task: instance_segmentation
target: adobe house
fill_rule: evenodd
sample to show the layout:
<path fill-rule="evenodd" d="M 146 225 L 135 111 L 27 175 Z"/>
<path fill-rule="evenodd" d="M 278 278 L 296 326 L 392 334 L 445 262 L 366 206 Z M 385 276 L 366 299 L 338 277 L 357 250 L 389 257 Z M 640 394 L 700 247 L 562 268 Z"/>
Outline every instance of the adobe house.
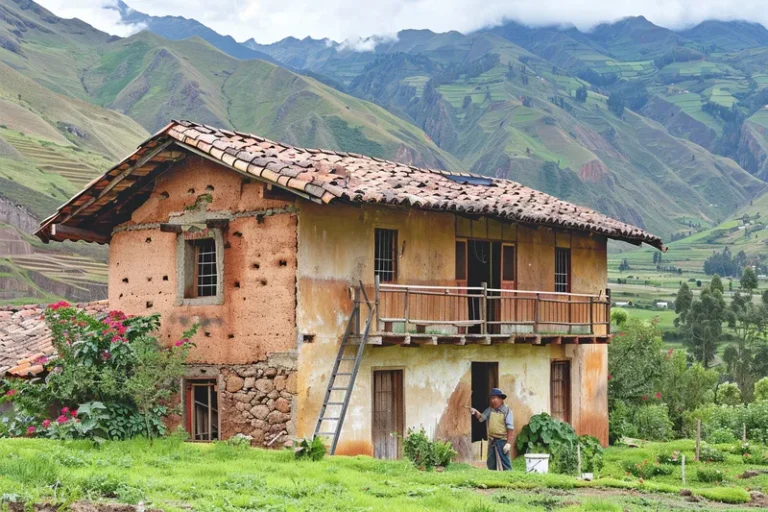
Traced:
<path fill-rule="evenodd" d="M 467 174 L 423 169 L 355 154 L 292 147 L 252 135 L 181 121 L 171 123 L 44 221 L 37 234 L 44 241 L 82 240 L 109 245 L 109 305 L 131 314 L 162 313 L 162 338 L 173 344 L 193 322 L 201 325 L 183 386 L 184 423 L 196 440 L 209 440 L 245 433 L 260 445 L 278 446 L 293 436 L 328 435 L 336 453 L 397 457 L 401 450 L 395 433 L 421 425 L 440 438 L 451 440 L 463 459 L 476 458 L 483 428 L 471 423 L 468 406 L 483 407 L 490 386 L 506 390 L 519 429 L 532 414 L 546 411 L 607 443 L 607 344 L 610 339 L 610 294 L 606 287 L 606 245 L 609 238 L 662 248 L 661 239 L 637 228 L 512 182 Z"/>

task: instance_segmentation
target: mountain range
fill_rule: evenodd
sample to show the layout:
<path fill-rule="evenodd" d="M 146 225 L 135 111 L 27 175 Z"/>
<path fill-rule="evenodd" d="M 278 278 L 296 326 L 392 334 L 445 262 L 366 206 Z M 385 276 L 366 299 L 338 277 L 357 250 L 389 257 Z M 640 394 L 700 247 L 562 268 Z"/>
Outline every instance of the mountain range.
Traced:
<path fill-rule="evenodd" d="M 670 237 L 694 226 L 713 227 L 768 190 L 768 31 L 759 24 L 709 21 L 683 31 L 671 31 L 638 17 L 599 26 L 589 32 L 560 27 L 531 28 L 512 22 L 471 33 L 404 30 L 394 38 L 369 40 L 363 45 L 325 40 L 288 38 L 266 46 L 251 40 L 240 43 L 190 18 L 148 16 L 119 1 L 115 8 L 125 22 L 146 29 L 125 39 L 108 35 L 76 19 L 66 21 L 29 0 L 0 0 L 0 209 L 0 301 L 40 301 L 61 297 L 87 301 L 105 295 L 104 248 L 69 243 L 44 246 L 29 236 L 37 221 L 174 117 L 252 132 L 295 145 L 352 151 L 422 166 L 463 170 L 512 179 Z"/>

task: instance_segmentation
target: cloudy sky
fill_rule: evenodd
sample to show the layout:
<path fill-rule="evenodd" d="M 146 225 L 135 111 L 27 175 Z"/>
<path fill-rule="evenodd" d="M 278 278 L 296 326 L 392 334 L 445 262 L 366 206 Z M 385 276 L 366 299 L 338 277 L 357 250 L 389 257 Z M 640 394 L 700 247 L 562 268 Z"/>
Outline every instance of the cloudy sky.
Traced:
<path fill-rule="evenodd" d="M 426 28 L 436 31 L 456 30 L 466 32 L 500 22 L 504 19 L 512 19 L 533 25 L 571 23 L 584 30 L 601 22 L 612 21 L 628 16 L 643 15 L 656 24 L 671 28 L 685 27 L 707 19 L 744 19 L 768 25 L 768 9 L 764 0 L 453 0 L 124 0 L 131 8 L 153 15 L 173 15 L 194 18 L 220 33 L 231 35 L 240 42 L 253 37 L 257 42 L 268 43 L 290 36 L 322 38 L 327 37 L 337 41 L 353 41 L 375 35 L 390 35 L 407 28 Z M 66 18 L 77 17 L 107 32 L 125 37 L 141 27 L 120 25 L 117 12 L 104 7 L 116 4 L 117 0 L 36 0 L 57 15 Z"/>

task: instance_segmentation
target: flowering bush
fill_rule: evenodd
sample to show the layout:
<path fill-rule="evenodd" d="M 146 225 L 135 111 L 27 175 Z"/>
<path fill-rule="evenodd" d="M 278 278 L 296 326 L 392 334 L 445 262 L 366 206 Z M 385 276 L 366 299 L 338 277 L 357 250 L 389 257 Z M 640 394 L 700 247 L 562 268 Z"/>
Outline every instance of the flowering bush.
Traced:
<path fill-rule="evenodd" d="M 657 457 L 657 462 L 661 464 L 676 465 L 682 465 L 682 454 L 679 450 L 675 450 L 670 454 L 659 454 Z"/>
<path fill-rule="evenodd" d="M 642 479 L 648 479 L 658 475 L 669 475 L 673 472 L 673 468 L 670 466 L 661 464 L 658 462 L 652 462 L 646 459 L 639 463 L 633 463 L 632 461 L 626 460 L 621 462 L 622 468 L 629 474 Z"/>
<path fill-rule="evenodd" d="M 87 438 L 106 439 L 123 439 L 139 435 L 150 437 L 165 434 L 163 419 L 170 412 L 167 404 L 176 390 L 176 383 L 183 374 L 183 363 L 193 344 L 188 340 L 196 333 L 196 326 L 184 333 L 182 341 L 169 348 L 163 347 L 153 334 L 160 327 L 159 315 L 143 317 L 128 317 L 120 311 L 113 311 L 104 317 L 94 317 L 63 302 L 49 305 L 44 315 L 51 332 L 58 357 L 41 361 L 48 373 L 44 381 L 36 383 L 19 380 L 0 382 L 0 402 L 12 402 L 13 411 L 0 426 L 0 435 L 49 437 L 59 439 Z"/>

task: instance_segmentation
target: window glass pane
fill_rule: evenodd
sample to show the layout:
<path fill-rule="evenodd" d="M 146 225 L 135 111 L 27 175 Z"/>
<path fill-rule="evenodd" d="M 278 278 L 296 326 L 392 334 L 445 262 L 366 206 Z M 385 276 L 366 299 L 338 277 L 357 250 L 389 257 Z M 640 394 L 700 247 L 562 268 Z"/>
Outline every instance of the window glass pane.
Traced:
<path fill-rule="evenodd" d="M 204 239 L 196 242 L 197 254 L 197 297 L 215 296 L 217 292 L 216 248 L 214 239 Z"/>
<path fill-rule="evenodd" d="M 381 282 L 391 282 L 396 279 L 397 269 L 397 231 L 388 229 L 375 229 L 374 266 L 375 275 L 379 276 Z"/>
<path fill-rule="evenodd" d="M 502 280 L 507 281 L 515 281 L 515 247 L 510 245 L 504 245 L 502 250 L 503 250 L 502 258 L 503 264 L 503 269 Z"/>
<path fill-rule="evenodd" d="M 566 293 L 570 292 L 570 249 L 557 248 L 555 258 L 555 291 Z"/>
<path fill-rule="evenodd" d="M 458 280 L 466 280 L 466 241 L 457 241 L 455 247 L 456 254 L 455 257 L 455 278 Z"/>

